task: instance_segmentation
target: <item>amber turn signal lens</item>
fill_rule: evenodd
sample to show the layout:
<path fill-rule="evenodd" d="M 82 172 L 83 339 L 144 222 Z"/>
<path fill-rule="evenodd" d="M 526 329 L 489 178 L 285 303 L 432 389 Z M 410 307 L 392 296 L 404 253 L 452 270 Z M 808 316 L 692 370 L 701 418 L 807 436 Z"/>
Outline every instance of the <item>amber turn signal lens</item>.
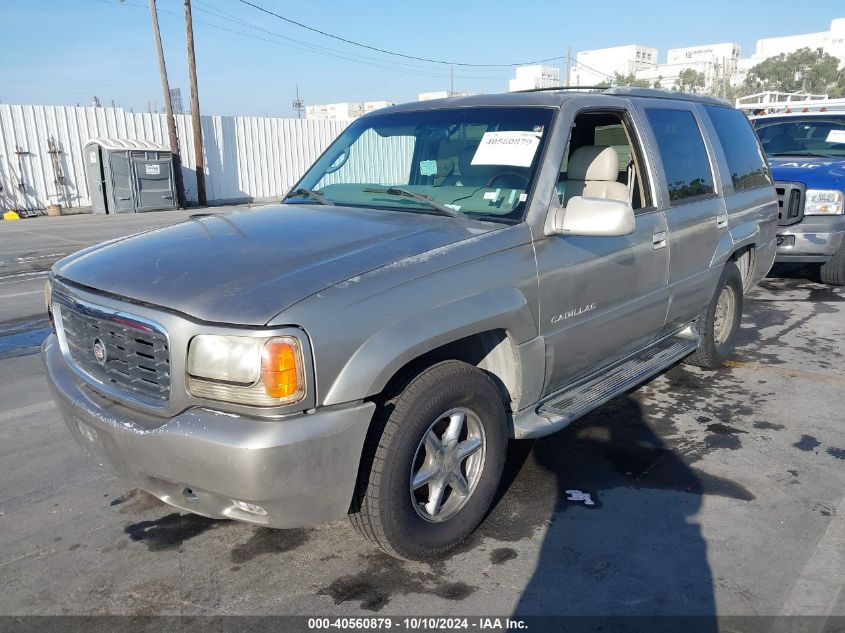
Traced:
<path fill-rule="evenodd" d="M 272 339 L 265 344 L 262 356 L 262 365 L 261 376 L 263 385 L 267 395 L 275 398 L 284 399 L 303 395 L 304 385 L 300 360 L 301 356 L 297 345 L 291 342 L 291 339 Z"/>

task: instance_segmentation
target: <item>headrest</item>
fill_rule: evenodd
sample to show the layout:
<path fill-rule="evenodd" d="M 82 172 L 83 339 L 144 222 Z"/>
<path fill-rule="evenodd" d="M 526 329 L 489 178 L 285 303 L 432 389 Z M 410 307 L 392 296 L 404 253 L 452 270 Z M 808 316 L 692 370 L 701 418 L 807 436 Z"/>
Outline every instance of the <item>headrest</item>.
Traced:
<path fill-rule="evenodd" d="M 617 181 L 619 166 L 619 155 L 613 147 L 605 146 L 582 146 L 575 150 L 568 162 L 567 175 L 567 180 L 598 181 Z"/>

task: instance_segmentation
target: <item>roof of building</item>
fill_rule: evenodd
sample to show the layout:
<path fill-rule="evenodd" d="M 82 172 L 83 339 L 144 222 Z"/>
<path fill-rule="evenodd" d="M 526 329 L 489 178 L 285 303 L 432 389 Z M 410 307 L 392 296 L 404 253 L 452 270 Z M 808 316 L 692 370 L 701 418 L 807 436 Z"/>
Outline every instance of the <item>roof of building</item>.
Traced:
<path fill-rule="evenodd" d="M 96 144 L 107 150 L 131 150 L 154 151 L 161 151 L 168 152 L 170 149 L 161 144 L 151 141 L 135 139 L 109 138 L 94 138 L 89 140 L 86 144 Z"/>

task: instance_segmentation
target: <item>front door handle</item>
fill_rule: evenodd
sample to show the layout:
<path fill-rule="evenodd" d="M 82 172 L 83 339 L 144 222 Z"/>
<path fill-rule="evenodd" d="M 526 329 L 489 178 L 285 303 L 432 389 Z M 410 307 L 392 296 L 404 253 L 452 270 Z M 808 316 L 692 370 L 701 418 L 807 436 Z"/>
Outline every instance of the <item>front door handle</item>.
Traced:
<path fill-rule="evenodd" d="M 662 231 L 653 234 L 653 249 L 658 250 L 667 247 L 667 231 Z"/>
<path fill-rule="evenodd" d="M 728 225 L 728 214 L 724 213 L 717 216 L 716 221 L 717 219 L 717 228 L 726 228 Z"/>

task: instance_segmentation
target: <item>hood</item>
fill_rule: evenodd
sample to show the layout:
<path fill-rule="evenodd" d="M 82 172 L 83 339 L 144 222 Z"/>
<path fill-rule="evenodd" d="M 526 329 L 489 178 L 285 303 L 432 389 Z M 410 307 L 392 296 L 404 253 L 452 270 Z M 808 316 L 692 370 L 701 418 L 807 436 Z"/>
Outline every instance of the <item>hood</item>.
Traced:
<path fill-rule="evenodd" d="M 820 189 L 828 189 L 841 188 L 841 184 L 845 181 L 845 160 L 839 159 L 796 155 L 790 156 L 768 157 L 774 181 L 797 182 L 804 184 L 807 188 Z"/>
<path fill-rule="evenodd" d="M 427 214 L 312 205 L 283 205 L 271 208 L 192 218 L 182 223 L 117 240 L 65 258 L 53 266 L 55 275 L 77 284 L 140 302 L 165 307 L 205 321 L 260 326 L 284 309 L 313 294 L 348 279 L 402 259 L 501 228 L 506 225 L 462 220 Z"/>

